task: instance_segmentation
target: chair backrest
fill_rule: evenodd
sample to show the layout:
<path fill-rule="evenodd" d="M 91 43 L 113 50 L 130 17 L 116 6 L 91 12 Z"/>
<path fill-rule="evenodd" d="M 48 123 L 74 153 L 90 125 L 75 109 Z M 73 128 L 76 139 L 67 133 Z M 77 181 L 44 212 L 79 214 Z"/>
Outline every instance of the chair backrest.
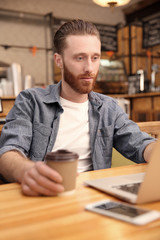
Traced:
<path fill-rule="evenodd" d="M 2 131 L 3 126 L 4 125 L 0 124 L 0 136 Z"/>
<path fill-rule="evenodd" d="M 147 132 L 147 133 L 156 138 L 160 138 L 160 121 L 149 121 L 147 122 L 137 122 L 138 125 L 141 131 Z"/>
<path fill-rule="evenodd" d="M 0 124 L 0 134 L 1 134 L 3 126 L 4 126 L 4 124 Z"/>

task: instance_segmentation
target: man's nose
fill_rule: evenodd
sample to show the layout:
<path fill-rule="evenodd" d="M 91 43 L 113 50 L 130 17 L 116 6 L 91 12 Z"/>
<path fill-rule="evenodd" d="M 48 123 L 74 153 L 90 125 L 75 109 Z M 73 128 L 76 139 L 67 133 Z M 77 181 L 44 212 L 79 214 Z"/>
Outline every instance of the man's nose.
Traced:
<path fill-rule="evenodd" d="M 92 59 L 88 59 L 85 61 L 84 68 L 85 73 L 86 72 L 91 72 L 89 73 L 93 72 L 93 64 L 91 60 Z"/>

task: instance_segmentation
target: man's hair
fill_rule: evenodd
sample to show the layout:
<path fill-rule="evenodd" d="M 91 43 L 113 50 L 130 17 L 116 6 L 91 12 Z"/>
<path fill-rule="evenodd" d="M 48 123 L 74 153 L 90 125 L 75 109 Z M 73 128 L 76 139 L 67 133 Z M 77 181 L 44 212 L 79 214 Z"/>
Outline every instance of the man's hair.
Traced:
<path fill-rule="evenodd" d="M 100 41 L 100 36 L 99 32 L 94 24 L 90 22 L 81 20 L 77 19 L 79 20 L 75 20 L 69 21 L 65 23 L 59 28 L 55 34 L 54 39 L 54 51 L 60 54 L 63 54 L 64 49 L 67 47 L 66 44 L 66 38 L 70 35 L 91 35 L 96 36 Z"/>

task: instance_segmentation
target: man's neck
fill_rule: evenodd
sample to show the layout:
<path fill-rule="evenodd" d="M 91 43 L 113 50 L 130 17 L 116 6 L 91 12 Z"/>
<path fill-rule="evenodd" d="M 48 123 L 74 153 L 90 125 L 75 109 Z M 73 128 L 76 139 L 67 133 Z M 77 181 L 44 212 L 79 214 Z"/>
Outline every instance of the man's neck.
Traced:
<path fill-rule="evenodd" d="M 78 93 L 71 88 L 67 83 L 63 82 L 62 81 L 61 90 L 60 96 L 65 99 L 70 101 L 78 103 L 82 103 L 88 100 L 88 93 L 86 94 L 82 94 Z"/>

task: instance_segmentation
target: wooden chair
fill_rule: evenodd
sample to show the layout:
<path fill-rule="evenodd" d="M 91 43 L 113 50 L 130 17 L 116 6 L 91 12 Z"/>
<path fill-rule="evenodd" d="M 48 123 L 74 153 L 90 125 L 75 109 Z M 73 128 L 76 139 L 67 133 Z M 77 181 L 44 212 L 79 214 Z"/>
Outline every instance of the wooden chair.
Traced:
<path fill-rule="evenodd" d="M 141 131 L 146 132 L 152 136 L 156 138 L 159 138 L 160 136 L 160 121 L 150 121 L 146 122 L 137 122 L 138 125 Z M 112 160 L 112 167 L 124 166 L 125 165 L 131 165 L 135 164 L 135 163 L 129 160 L 123 156 L 116 150 L 113 147 Z"/>
<path fill-rule="evenodd" d="M 0 136 L 2 131 L 3 125 L 0 124 Z"/>
<path fill-rule="evenodd" d="M 0 136 L 2 131 L 3 126 L 4 125 L 0 124 Z M 0 185 L 3 184 L 4 184 L 4 183 L 1 178 L 1 174 L 0 177 Z"/>
<path fill-rule="evenodd" d="M 159 138 L 160 136 L 160 121 L 149 121 L 147 122 L 137 122 L 138 125 L 141 130 L 142 131 L 146 132 L 152 136 L 156 138 Z"/>

